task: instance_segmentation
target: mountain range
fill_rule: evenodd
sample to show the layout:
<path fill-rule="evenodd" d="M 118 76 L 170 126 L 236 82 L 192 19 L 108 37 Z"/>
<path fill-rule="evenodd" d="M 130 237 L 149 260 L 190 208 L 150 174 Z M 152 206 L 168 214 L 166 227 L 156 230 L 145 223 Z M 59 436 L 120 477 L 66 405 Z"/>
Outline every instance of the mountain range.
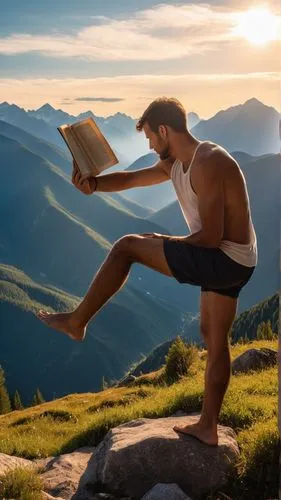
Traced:
<path fill-rule="evenodd" d="M 192 134 L 202 140 L 211 140 L 220 144 L 230 152 L 237 151 L 242 151 L 254 156 L 269 153 L 278 153 L 280 149 L 279 127 L 280 115 L 274 108 L 266 105 L 254 97 L 243 103 L 218 112 L 212 117 L 206 120 L 202 119 L 193 111 L 187 112 L 187 121 Z M 0 106 L 0 120 L 15 125 L 36 136 L 65 148 L 64 142 L 55 128 L 64 123 L 71 123 L 92 116 L 115 151 L 120 161 L 119 166 L 113 167 L 112 172 L 121 166 L 126 166 L 149 152 L 148 145 L 143 133 L 137 132 L 135 128 L 137 120 L 123 113 L 119 112 L 111 116 L 105 117 L 98 116 L 89 110 L 76 116 L 67 113 L 61 110 L 56 110 L 48 103 L 36 110 L 27 111 L 13 104 L 2 102 Z"/>

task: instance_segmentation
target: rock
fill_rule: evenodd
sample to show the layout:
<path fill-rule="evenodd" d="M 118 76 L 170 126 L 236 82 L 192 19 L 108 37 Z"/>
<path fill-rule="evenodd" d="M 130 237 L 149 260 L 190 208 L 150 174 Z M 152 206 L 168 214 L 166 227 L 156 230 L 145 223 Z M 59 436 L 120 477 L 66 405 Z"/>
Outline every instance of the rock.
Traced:
<path fill-rule="evenodd" d="M 258 370 L 273 366 L 277 363 L 277 351 L 267 348 L 255 349 L 257 348 L 252 348 L 243 353 L 235 359 L 232 363 L 232 373 L 248 372 L 250 370 Z"/>
<path fill-rule="evenodd" d="M 84 484 L 100 484 L 105 491 L 130 496 L 139 499 L 157 483 L 176 483 L 187 495 L 198 498 L 214 489 L 224 487 L 231 473 L 236 472 L 237 460 L 239 460 L 239 450 L 234 431 L 230 428 L 218 425 L 219 442 L 218 446 L 208 446 L 192 436 L 186 436 L 176 433 L 173 429 L 174 425 L 192 424 L 198 421 L 198 416 L 184 416 L 153 419 L 141 418 L 122 424 L 110 430 L 95 451 L 94 458 L 83 477 Z"/>
<path fill-rule="evenodd" d="M 169 484 L 159 483 L 154 486 L 151 490 L 144 495 L 141 500 L 191 500 L 179 487 L 177 484 L 173 483 Z"/>
<path fill-rule="evenodd" d="M 87 467 L 88 462 L 92 455 L 94 450 L 94 447 L 83 447 L 71 453 L 58 456 L 46 461 L 44 471 L 40 474 L 44 484 L 44 490 L 51 495 L 55 496 L 57 498 L 58 495 L 67 500 L 72 498 L 73 494 L 77 492 L 81 477 Z M 43 464 L 42 461 L 36 461 L 41 468 Z"/>
<path fill-rule="evenodd" d="M 59 458 L 57 457 L 52 456 L 48 457 L 39 459 L 33 459 L 32 461 L 35 466 L 40 470 L 41 468 L 43 471 L 44 472 L 46 470 L 49 463 L 56 458 Z"/>
<path fill-rule="evenodd" d="M 2 453 L 0 453 L 0 475 L 6 474 L 5 473 L 9 470 L 14 469 L 18 467 L 33 467 L 33 462 L 30 460 L 25 459 L 14 456 L 7 455 Z"/>

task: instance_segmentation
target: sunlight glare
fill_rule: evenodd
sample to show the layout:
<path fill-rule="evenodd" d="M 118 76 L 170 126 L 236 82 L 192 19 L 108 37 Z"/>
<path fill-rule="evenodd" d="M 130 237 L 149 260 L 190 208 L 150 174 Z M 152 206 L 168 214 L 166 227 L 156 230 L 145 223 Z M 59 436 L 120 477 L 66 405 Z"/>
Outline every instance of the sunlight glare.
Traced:
<path fill-rule="evenodd" d="M 273 14 L 266 8 L 260 8 L 251 9 L 244 13 L 239 16 L 240 21 L 234 33 L 245 38 L 251 43 L 255 45 L 264 45 L 270 42 L 270 41 L 277 40 L 279 35 L 278 28 L 280 24 L 278 17 Z"/>

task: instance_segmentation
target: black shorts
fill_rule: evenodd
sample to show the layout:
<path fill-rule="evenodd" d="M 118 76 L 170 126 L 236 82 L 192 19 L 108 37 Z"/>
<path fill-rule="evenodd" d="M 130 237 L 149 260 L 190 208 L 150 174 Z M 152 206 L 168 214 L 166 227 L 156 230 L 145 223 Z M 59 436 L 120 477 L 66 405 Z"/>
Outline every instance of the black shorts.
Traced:
<path fill-rule="evenodd" d="M 201 291 L 212 291 L 224 295 L 237 298 L 241 290 L 250 279 L 256 266 L 250 267 L 239 264 L 229 257 L 220 248 L 209 248 L 196 246 L 182 241 L 164 240 L 164 251 L 166 259 L 171 271 L 179 283 L 186 283 L 201 287 Z"/>

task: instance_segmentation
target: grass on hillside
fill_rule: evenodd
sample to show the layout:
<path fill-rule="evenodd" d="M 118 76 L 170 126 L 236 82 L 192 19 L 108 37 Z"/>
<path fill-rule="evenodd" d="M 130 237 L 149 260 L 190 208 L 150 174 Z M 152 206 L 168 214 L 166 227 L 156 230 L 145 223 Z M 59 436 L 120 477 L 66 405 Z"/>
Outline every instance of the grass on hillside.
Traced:
<path fill-rule="evenodd" d="M 110 388 L 98 393 L 74 394 L 34 407 L 0 416 L 0 452 L 32 459 L 69 452 L 83 445 L 97 445 L 103 438 L 109 429 L 129 420 L 142 417 L 153 418 L 169 416 L 178 410 L 189 412 L 200 411 L 202 406 L 206 357 L 204 351 L 202 357 L 197 357 L 189 374 L 174 384 L 168 385 L 163 383 L 163 369 L 153 373 L 139 377 L 131 387 Z M 236 431 L 241 454 L 241 461 L 236 475 L 222 495 L 237 495 L 229 497 L 236 499 L 256 498 L 260 500 L 268 498 L 278 498 L 278 467 L 279 437 L 277 424 L 278 398 L 278 387 L 277 366 L 245 374 L 232 375 L 220 414 L 219 424 L 232 427 Z M 263 340 L 231 346 L 231 360 L 250 348 L 268 347 L 277 350 L 278 340 L 267 341 Z M 224 496 L 215 496 L 209 498 L 227 498 Z"/>

